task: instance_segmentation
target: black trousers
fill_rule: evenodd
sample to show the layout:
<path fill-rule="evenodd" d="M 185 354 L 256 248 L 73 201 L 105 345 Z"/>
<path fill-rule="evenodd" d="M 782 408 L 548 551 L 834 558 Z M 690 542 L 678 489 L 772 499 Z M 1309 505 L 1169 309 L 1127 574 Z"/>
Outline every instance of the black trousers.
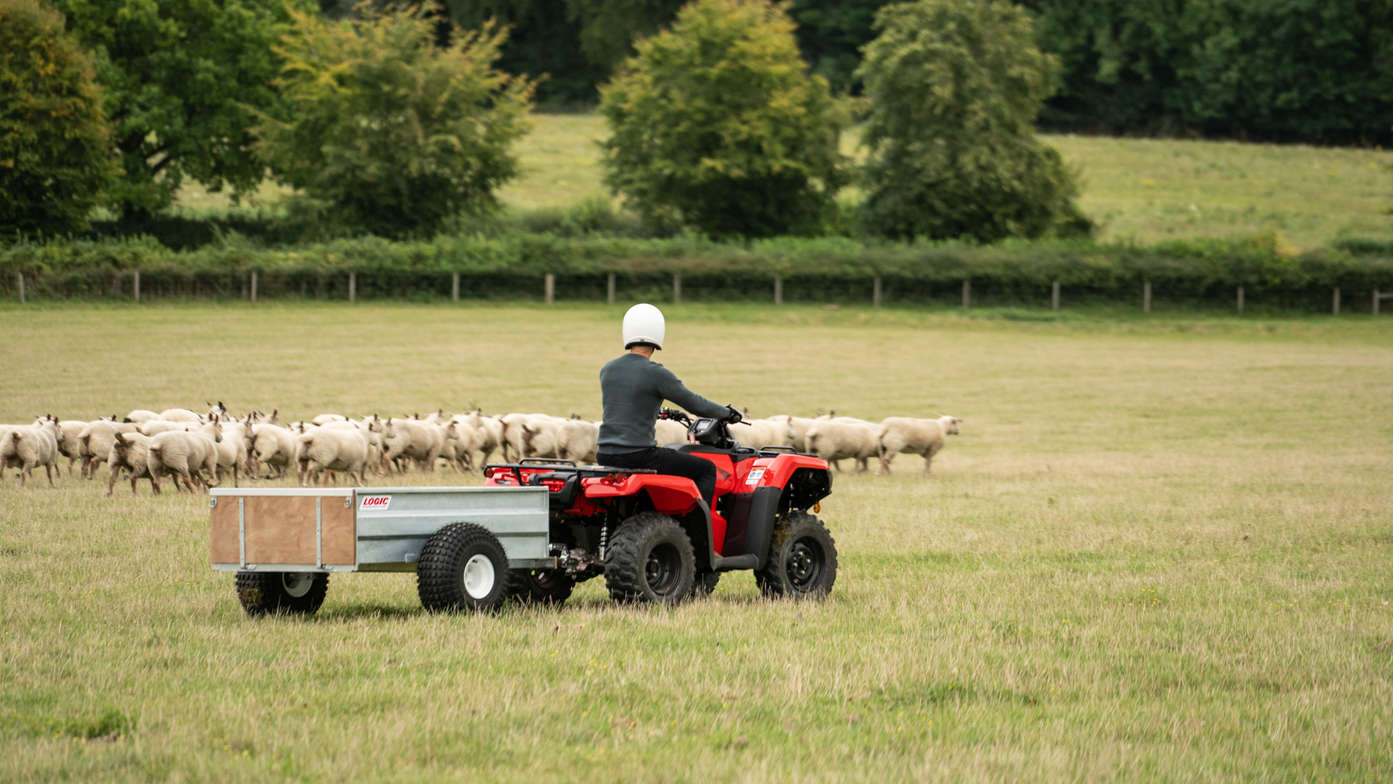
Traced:
<path fill-rule="evenodd" d="M 710 508 L 712 504 L 716 480 L 716 470 L 714 464 L 704 459 L 661 447 L 652 447 L 637 452 L 618 454 L 600 452 L 597 456 L 599 465 L 623 468 L 644 468 L 656 470 L 660 473 L 687 477 L 694 481 L 700 494 Z"/>

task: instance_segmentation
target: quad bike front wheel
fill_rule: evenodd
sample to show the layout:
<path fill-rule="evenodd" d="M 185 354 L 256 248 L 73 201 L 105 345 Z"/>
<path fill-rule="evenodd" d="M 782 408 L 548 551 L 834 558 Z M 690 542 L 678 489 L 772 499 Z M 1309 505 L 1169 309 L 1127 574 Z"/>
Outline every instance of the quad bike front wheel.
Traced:
<path fill-rule="evenodd" d="M 755 574 L 756 581 L 764 596 L 772 598 L 821 599 L 830 593 L 836 580 L 837 558 L 835 543 L 827 529 L 817 517 L 805 512 L 792 512 L 776 524 L 770 543 L 768 559 L 764 567 Z"/>
<path fill-rule="evenodd" d="M 319 609 L 327 593 L 328 573 L 294 572 L 239 572 L 236 576 L 236 589 L 240 603 L 249 616 L 276 614 L 312 615 Z"/>
<path fill-rule="evenodd" d="M 418 592 L 423 606 L 430 612 L 491 611 L 498 609 L 507 597 L 511 580 L 506 553 L 498 539 L 493 533 L 479 525 L 470 523 L 453 523 L 443 527 L 428 539 L 422 550 L 417 567 Z"/>
<path fill-rule="evenodd" d="M 619 601 L 676 604 L 691 597 L 695 575 L 695 558 L 690 539 L 678 523 L 670 517 L 654 512 L 645 512 L 633 516 L 621 524 L 610 539 L 604 561 L 604 576 L 611 597 Z"/>

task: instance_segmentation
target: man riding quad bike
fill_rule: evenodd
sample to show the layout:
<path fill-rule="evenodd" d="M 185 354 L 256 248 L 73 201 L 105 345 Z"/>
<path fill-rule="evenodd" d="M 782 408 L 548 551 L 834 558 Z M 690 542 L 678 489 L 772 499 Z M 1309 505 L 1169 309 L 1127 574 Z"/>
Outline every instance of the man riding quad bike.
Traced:
<path fill-rule="evenodd" d="M 834 540 L 814 513 L 831 488 L 827 462 L 783 447 L 757 450 L 741 446 L 732 438 L 727 424 L 740 421 L 740 412 L 692 393 L 666 368 L 650 360 L 654 351 L 661 349 L 666 327 L 661 313 L 650 304 L 631 307 L 622 324 L 626 352 L 601 370 L 604 417 L 599 433 L 598 466 L 578 466 L 568 461 L 537 459 L 485 467 L 488 485 L 544 485 L 550 489 L 551 532 L 558 568 L 518 574 L 510 590 L 530 599 L 555 602 L 568 598 L 575 582 L 603 574 L 612 598 L 671 603 L 713 590 L 722 571 L 752 569 L 765 596 L 822 597 L 834 586 L 837 562 Z M 659 416 L 688 423 L 688 443 L 659 448 L 654 437 L 654 423 Z M 699 415 L 695 420 L 674 409 L 660 410 L 662 400 L 671 400 Z"/>

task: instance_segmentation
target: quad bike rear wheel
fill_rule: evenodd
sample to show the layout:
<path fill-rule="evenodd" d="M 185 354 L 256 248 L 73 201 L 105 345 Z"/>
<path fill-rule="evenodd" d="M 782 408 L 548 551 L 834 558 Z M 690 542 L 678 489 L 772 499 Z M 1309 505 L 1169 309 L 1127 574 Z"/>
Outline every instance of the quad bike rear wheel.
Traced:
<path fill-rule="evenodd" d="M 772 598 L 821 599 L 830 593 L 835 582 L 837 566 L 837 555 L 835 543 L 824 524 L 816 517 L 806 512 L 796 511 L 778 521 L 770 542 L 768 559 L 764 567 L 755 574 L 756 582 L 764 596 Z"/>
<path fill-rule="evenodd" d="M 240 603 L 248 615 L 285 614 L 312 615 L 319 609 L 327 593 L 328 573 L 293 572 L 239 572 L 236 576 L 236 589 Z"/>
<path fill-rule="evenodd" d="M 605 580 L 611 597 L 619 601 L 675 604 L 685 600 L 692 594 L 695 574 L 695 556 L 690 540 L 679 524 L 670 517 L 654 512 L 644 512 L 631 517 L 619 526 L 610 539 L 604 561 Z"/>
<path fill-rule="evenodd" d="M 487 529 L 472 523 L 453 523 L 443 527 L 428 539 L 422 550 L 417 568 L 418 592 L 423 606 L 430 612 L 496 611 L 508 596 L 511 577 L 506 554 L 497 537 Z"/>

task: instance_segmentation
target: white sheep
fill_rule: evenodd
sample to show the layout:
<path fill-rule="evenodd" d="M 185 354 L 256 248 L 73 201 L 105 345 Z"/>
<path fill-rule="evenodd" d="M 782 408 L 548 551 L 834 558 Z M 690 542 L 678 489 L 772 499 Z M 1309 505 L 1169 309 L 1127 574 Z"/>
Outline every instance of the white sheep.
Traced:
<path fill-rule="evenodd" d="M 192 479 L 197 478 L 202 484 L 212 487 L 215 483 L 214 477 L 217 471 L 217 444 L 221 439 L 221 433 L 215 423 L 208 423 L 194 430 L 172 430 L 160 433 L 152 437 L 149 448 L 148 464 L 150 473 L 156 477 L 167 474 L 174 478 L 176 489 L 180 488 L 180 483 L 191 492 L 196 491 Z"/>
<path fill-rule="evenodd" d="M 461 432 L 460 441 L 469 441 L 471 454 L 466 463 L 478 465 L 482 468 L 494 450 L 498 449 L 503 440 L 503 422 L 500 416 L 484 416 L 481 411 L 476 410 L 467 414 L 456 414 L 451 420 Z M 480 453 L 479 460 L 475 464 L 472 457 L 473 450 Z"/>
<path fill-rule="evenodd" d="M 876 424 L 846 416 L 816 420 L 808 429 L 806 435 L 806 445 L 809 452 L 827 461 L 840 471 L 839 460 L 849 458 L 855 459 L 858 473 L 867 471 L 869 458 L 878 454 L 878 443 L 875 432 Z"/>
<path fill-rule="evenodd" d="M 819 419 L 831 419 L 830 415 L 820 415 L 816 418 L 799 417 L 788 415 L 778 415 L 769 418 L 777 422 L 782 422 L 784 426 L 786 442 L 798 452 L 809 452 L 807 444 L 807 430 Z"/>
<path fill-rule="evenodd" d="M 508 413 L 500 417 L 502 428 L 500 445 L 502 449 L 504 461 L 517 460 L 529 455 L 526 450 L 527 438 L 522 428 L 526 424 L 536 431 L 540 426 L 536 422 L 554 419 L 550 415 L 541 413 L 524 414 L 520 413 Z"/>
<path fill-rule="evenodd" d="M 147 436 L 154 436 L 165 432 L 189 430 L 200 425 L 200 421 L 170 420 L 161 418 L 148 421 L 138 424 L 138 431 Z"/>
<path fill-rule="evenodd" d="M 74 464 L 82 460 L 80 434 L 90 423 L 85 420 L 58 420 L 56 416 L 50 415 L 39 417 L 34 424 L 38 426 L 46 426 L 52 423 L 56 425 L 57 451 L 59 455 L 69 459 L 68 467 L 68 475 L 72 476 Z"/>
<path fill-rule="evenodd" d="M 118 422 L 107 420 L 98 420 L 91 423 L 79 433 L 79 448 L 83 462 L 81 474 L 84 478 L 93 479 L 98 466 L 108 458 L 116 433 L 129 433 L 138 432 L 138 425 L 132 422 Z"/>
<path fill-rule="evenodd" d="M 364 436 L 368 444 L 367 467 L 381 473 L 381 465 L 383 461 L 383 431 L 385 426 L 382 420 L 374 415 L 373 417 L 357 420 L 331 421 L 321 427 L 331 429 L 354 429 Z"/>
<path fill-rule="evenodd" d="M 136 493 L 137 480 L 144 477 L 149 480 L 154 494 L 160 494 L 161 490 L 155 475 L 150 472 L 149 459 L 149 450 L 151 438 L 137 432 L 124 433 L 116 432 L 107 459 L 110 468 L 107 495 L 111 496 L 119 473 L 124 470 L 129 472 L 132 494 Z"/>
<path fill-rule="evenodd" d="M 567 420 L 547 415 L 533 415 L 523 420 L 520 425 L 521 444 L 515 447 L 522 457 L 542 457 L 555 458 L 561 456 L 562 444 L 562 428 Z"/>
<path fill-rule="evenodd" d="M 44 425 L 9 425 L 0 439 L 0 472 L 6 467 L 18 467 L 21 486 L 25 486 L 35 467 L 44 466 L 50 486 L 54 485 L 53 474 L 57 472 L 57 421 L 46 421 Z"/>
<path fill-rule="evenodd" d="M 433 471 L 444 442 L 443 429 L 418 420 L 389 418 L 386 422 L 382 434 L 383 452 L 384 463 L 398 463 L 401 470 L 405 471 L 405 460 L 415 461 L 422 470 Z"/>
<path fill-rule="evenodd" d="M 585 464 L 594 463 L 597 457 L 598 424 L 578 418 L 563 420 L 559 428 L 558 437 L 558 457 Z"/>
<path fill-rule="evenodd" d="M 297 433 L 274 424 L 260 423 L 252 426 L 252 443 L 248 457 L 252 473 L 258 464 L 265 463 L 269 471 L 275 472 L 275 478 L 285 477 L 290 466 L 297 464 Z M 272 478 L 270 474 L 265 478 Z"/>
<path fill-rule="evenodd" d="M 219 430 L 221 437 L 216 446 L 217 454 L 216 481 L 221 484 L 224 471 L 230 469 L 234 478 L 234 487 L 239 486 L 239 472 L 248 459 L 250 435 L 250 428 L 245 422 L 235 421 L 222 421 L 216 415 L 211 420 Z"/>
<path fill-rule="evenodd" d="M 365 436 L 355 428 L 330 428 L 326 427 L 301 434 L 298 438 L 297 460 L 300 485 L 305 486 L 315 482 L 323 471 L 346 471 L 357 486 L 364 484 L 364 472 L 368 459 L 368 442 Z"/>
<path fill-rule="evenodd" d="M 472 455 L 478 434 L 475 430 L 455 419 L 451 419 L 444 426 L 444 438 L 441 455 L 456 471 L 463 472 L 472 469 Z"/>
<path fill-rule="evenodd" d="M 742 445 L 758 449 L 768 446 L 787 446 L 791 444 L 787 423 L 776 416 L 764 419 L 748 419 L 736 424 L 730 428 L 732 437 Z"/>
<path fill-rule="evenodd" d="M 877 428 L 878 451 L 882 473 L 889 474 L 891 462 L 897 453 L 921 454 L 924 458 L 924 476 L 930 475 L 932 458 L 943 448 L 946 435 L 957 435 L 960 431 L 959 426 L 963 419 L 947 415 L 936 418 L 925 418 L 891 417 L 884 420 Z"/>
<path fill-rule="evenodd" d="M 674 420 L 668 419 L 658 419 L 655 423 L 655 439 L 658 446 L 666 446 L 674 444 L 687 444 L 687 426 Z"/>
<path fill-rule="evenodd" d="M 136 409 L 127 414 L 122 422 L 128 423 L 141 424 L 145 422 L 162 418 L 159 413 L 153 411 L 141 409 Z"/>
<path fill-rule="evenodd" d="M 158 418 L 167 421 L 197 423 L 202 421 L 204 417 L 198 413 L 185 408 L 170 408 L 159 413 Z"/>
<path fill-rule="evenodd" d="M 338 414 L 328 413 L 324 413 L 314 417 L 311 421 L 315 424 L 320 426 L 335 422 L 344 422 L 348 420 L 348 417 Z"/>

